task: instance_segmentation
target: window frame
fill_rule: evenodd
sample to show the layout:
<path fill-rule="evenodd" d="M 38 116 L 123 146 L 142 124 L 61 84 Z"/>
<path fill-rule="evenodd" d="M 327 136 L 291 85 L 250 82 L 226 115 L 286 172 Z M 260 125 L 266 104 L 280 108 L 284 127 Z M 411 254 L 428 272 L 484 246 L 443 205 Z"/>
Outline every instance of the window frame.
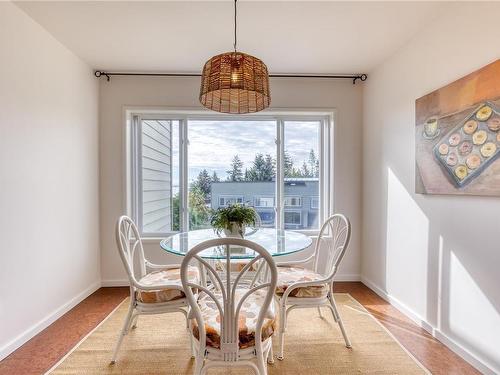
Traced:
<path fill-rule="evenodd" d="M 125 170 L 124 177 L 125 196 L 124 203 L 126 211 L 136 222 L 140 223 L 139 210 L 141 185 L 140 172 L 138 141 L 140 140 L 137 135 L 142 120 L 164 120 L 179 121 L 179 164 L 180 230 L 162 233 L 143 233 L 141 225 L 138 229 L 144 238 L 159 239 L 188 230 L 189 222 L 188 197 L 189 186 L 188 177 L 188 149 L 189 145 L 188 134 L 188 120 L 254 121 L 258 120 L 267 121 L 276 121 L 276 147 L 275 222 L 277 228 L 284 228 L 284 213 L 285 209 L 284 200 L 284 130 L 286 121 L 319 121 L 320 125 L 319 134 L 319 154 L 320 158 L 319 189 L 319 226 L 334 210 L 334 167 L 335 109 L 314 110 L 280 109 L 268 110 L 254 114 L 236 116 L 219 114 L 197 109 L 181 109 L 130 107 L 124 107 L 124 113 L 126 128 L 124 135 Z M 320 227 L 313 229 L 298 229 L 297 231 L 309 235 L 317 235 Z M 273 207 L 263 207 L 269 209 Z"/>

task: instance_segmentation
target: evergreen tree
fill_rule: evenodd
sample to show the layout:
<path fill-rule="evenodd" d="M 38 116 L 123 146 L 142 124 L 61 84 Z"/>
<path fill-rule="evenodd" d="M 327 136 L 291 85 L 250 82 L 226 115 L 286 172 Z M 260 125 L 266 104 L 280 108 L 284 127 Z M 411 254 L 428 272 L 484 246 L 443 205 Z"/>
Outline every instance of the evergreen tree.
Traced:
<path fill-rule="evenodd" d="M 319 177 L 319 159 L 316 155 L 313 149 L 311 149 L 309 154 L 308 163 L 309 170 L 310 174 L 310 177 Z"/>
<path fill-rule="evenodd" d="M 257 153 L 253 162 L 253 166 L 251 170 L 253 171 L 254 179 L 251 180 L 254 181 L 264 181 L 264 176 L 265 160 L 263 154 L 259 153 L 258 154 Z"/>
<path fill-rule="evenodd" d="M 266 154 L 264 163 L 262 177 L 263 175 L 263 181 L 272 181 L 275 177 L 275 162 L 271 155 L 270 154 Z"/>
<path fill-rule="evenodd" d="M 235 182 L 244 180 L 243 179 L 243 174 L 242 170 L 243 166 L 243 162 L 241 160 L 238 155 L 235 155 L 232 160 L 230 168 L 232 169 L 225 171 L 228 175 L 227 180 Z"/>
<path fill-rule="evenodd" d="M 216 171 L 214 171 L 212 176 L 211 178 L 211 182 L 220 182 L 220 179 L 217 174 Z"/>
<path fill-rule="evenodd" d="M 310 171 L 306 162 L 304 161 L 301 169 L 299 173 L 300 173 L 300 176 L 297 177 L 309 177 L 311 176 Z"/>
<path fill-rule="evenodd" d="M 204 197 L 206 199 L 210 198 L 211 192 L 211 187 L 212 179 L 206 169 L 201 170 L 198 175 L 196 180 L 191 184 L 191 189 L 194 190 L 199 190 L 199 191 Z"/>
<path fill-rule="evenodd" d="M 294 163 L 292 158 L 289 154 L 287 150 L 285 150 L 284 153 L 284 176 L 285 178 L 290 177 L 294 177 Z"/>
<path fill-rule="evenodd" d="M 258 178 L 257 172 L 253 166 L 250 170 L 246 169 L 245 172 L 245 181 L 258 181 L 259 176 Z"/>
<path fill-rule="evenodd" d="M 309 155 L 308 162 L 308 166 L 310 174 L 310 177 L 314 177 L 316 174 L 317 164 L 316 166 L 317 159 L 315 153 L 313 149 L 311 149 Z"/>
<path fill-rule="evenodd" d="M 258 152 L 255 157 L 252 168 L 245 172 L 245 181 L 272 181 L 275 177 L 275 162 L 271 155 L 269 154 L 264 155 Z"/>

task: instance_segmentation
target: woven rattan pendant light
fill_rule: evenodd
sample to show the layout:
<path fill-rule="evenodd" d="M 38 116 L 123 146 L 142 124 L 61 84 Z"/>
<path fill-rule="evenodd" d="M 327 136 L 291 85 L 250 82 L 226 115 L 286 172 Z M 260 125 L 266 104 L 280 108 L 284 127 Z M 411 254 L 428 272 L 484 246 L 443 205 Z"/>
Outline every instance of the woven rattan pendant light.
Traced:
<path fill-rule="evenodd" d="M 200 100 L 201 104 L 207 108 L 222 113 L 241 114 L 257 112 L 267 108 L 270 104 L 269 80 L 267 67 L 261 60 L 253 56 L 237 51 L 236 0 L 234 0 L 234 51 L 221 54 L 213 57 L 205 63 L 201 77 Z"/>

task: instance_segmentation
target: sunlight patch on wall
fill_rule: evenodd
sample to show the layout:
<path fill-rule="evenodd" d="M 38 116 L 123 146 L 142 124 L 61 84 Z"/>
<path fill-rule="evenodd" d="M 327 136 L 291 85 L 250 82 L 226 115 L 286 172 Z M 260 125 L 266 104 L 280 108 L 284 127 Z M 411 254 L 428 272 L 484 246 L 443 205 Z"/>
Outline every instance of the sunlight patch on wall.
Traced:
<path fill-rule="evenodd" d="M 492 346 L 491 343 L 497 342 L 500 335 L 500 312 L 494 307 L 489 299 L 483 292 L 456 255 L 451 251 L 450 255 L 449 288 L 448 316 L 442 316 L 443 326 L 448 320 L 449 331 L 456 336 L 487 356 L 494 359 L 498 354 L 498 346 Z M 466 321 L 470 322 L 470 324 L 462 324 Z"/>
<path fill-rule="evenodd" d="M 429 221 L 427 217 L 414 200 L 392 169 L 388 167 L 387 214 L 386 243 L 386 289 L 389 294 L 407 301 L 416 301 L 415 305 L 409 306 L 424 318 L 427 313 L 427 253 L 428 243 Z"/>

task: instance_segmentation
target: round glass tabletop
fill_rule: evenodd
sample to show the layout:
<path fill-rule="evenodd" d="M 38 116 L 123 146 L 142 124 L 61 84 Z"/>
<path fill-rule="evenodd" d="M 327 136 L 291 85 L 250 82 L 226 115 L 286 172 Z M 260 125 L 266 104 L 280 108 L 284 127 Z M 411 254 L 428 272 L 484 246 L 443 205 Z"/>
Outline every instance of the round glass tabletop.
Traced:
<path fill-rule="evenodd" d="M 245 239 L 255 242 L 265 248 L 273 256 L 281 256 L 297 252 L 308 248 L 312 243 L 311 238 L 303 234 L 297 232 L 270 228 L 260 228 L 245 235 Z M 184 256 L 189 249 L 206 240 L 220 238 L 212 229 L 203 229 L 179 233 L 161 241 L 160 244 L 161 248 L 172 254 Z M 222 259 L 226 257 L 224 247 L 213 247 L 200 252 L 200 256 L 207 259 Z M 244 248 L 233 246 L 231 249 L 231 258 L 238 259 L 252 259 L 255 255 L 254 251 Z"/>

